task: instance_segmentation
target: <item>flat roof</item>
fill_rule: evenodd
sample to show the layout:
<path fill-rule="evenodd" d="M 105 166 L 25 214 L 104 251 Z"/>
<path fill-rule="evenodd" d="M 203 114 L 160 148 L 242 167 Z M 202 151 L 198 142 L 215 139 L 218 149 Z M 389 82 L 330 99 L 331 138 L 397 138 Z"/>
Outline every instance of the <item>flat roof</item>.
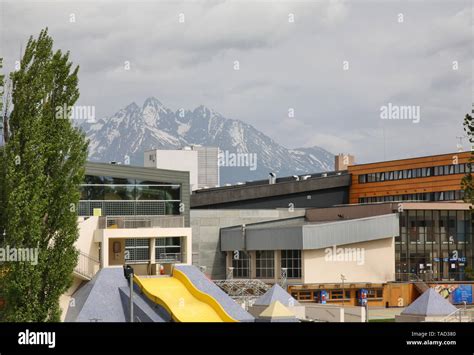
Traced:
<path fill-rule="evenodd" d="M 193 208 L 250 200 L 255 200 L 278 196 L 290 195 L 312 191 L 331 189 L 344 187 L 348 188 L 351 182 L 350 175 L 346 172 L 339 174 L 315 177 L 297 181 L 293 180 L 283 181 L 273 184 L 269 184 L 268 181 L 264 184 L 251 184 L 235 185 L 228 187 L 217 188 L 194 191 L 191 197 L 191 203 Z"/>
<path fill-rule="evenodd" d="M 397 212 L 383 215 L 362 218 L 328 222 L 308 223 L 303 220 L 292 223 L 291 219 L 286 220 L 278 220 L 265 224 L 255 225 L 251 228 L 245 228 L 245 233 L 242 228 L 235 227 L 228 229 L 221 229 L 220 245 L 222 251 L 247 250 L 313 250 L 342 245 L 352 244 L 395 237 L 399 235 L 399 217 Z"/>
<path fill-rule="evenodd" d="M 439 157 L 456 155 L 463 154 L 469 154 L 470 156 L 471 152 L 469 151 L 458 152 L 439 154 L 431 155 L 414 157 L 404 158 L 395 159 L 391 160 L 384 160 L 375 162 L 365 163 L 356 164 L 348 165 L 348 167 L 361 166 L 369 165 L 373 164 L 377 164 L 393 162 L 411 160 L 423 159 Z"/>

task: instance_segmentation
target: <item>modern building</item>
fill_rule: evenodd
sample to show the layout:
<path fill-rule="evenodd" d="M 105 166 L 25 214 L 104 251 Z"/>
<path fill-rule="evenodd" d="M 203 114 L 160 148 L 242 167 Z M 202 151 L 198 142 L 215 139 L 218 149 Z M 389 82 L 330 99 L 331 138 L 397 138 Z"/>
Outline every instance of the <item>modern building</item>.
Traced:
<path fill-rule="evenodd" d="M 299 300 L 319 302 L 326 299 L 343 299 L 343 289 L 348 303 L 356 304 L 357 292 L 361 289 L 368 288 L 377 298 L 382 297 L 383 284 L 395 280 L 395 237 L 398 233 L 399 223 L 397 214 L 390 213 L 371 217 L 323 222 L 312 222 L 307 216 L 221 229 L 221 250 L 227 253 L 227 268 L 233 271 L 233 278 L 259 279 L 267 283 L 282 282 L 289 286 L 293 296 Z M 345 290 L 341 285 L 347 280 Z"/>
<path fill-rule="evenodd" d="M 247 182 L 243 184 L 204 189 L 194 191 L 191 197 L 191 209 L 258 209 L 324 207 L 340 204 L 349 203 L 350 176 L 345 170 L 325 173 L 277 178 L 271 177 L 267 180 Z"/>
<path fill-rule="evenodd" d="M 178 150 L 169 150 L 155 149 L 144 152 L 144 163 L 145 167 L 183 171 L 188 171 L 190 175 L 190 183 L 192 191 L 203 188 L 214 187 L 219 186 L 219 167 L 218 162 L 219 150 L 215 147 L 207 147 L 195 145 Z"/>
<path fill-rule="evenodd" d="M 64 310 L 73 293 L 86 282 L 90 282 L 100 269 L 121 267 L 125 264 L 133 266 L 136 275 L 170 274 L 174 265 L 192 264 L 192 231 L 190 227 L 189 203 L 190 199 L 189 172 L 88 162 L 85 167 L 85 180 L 80 189 L 81 196 L 77 208 L 79 236 L 75 245 L 79 252 L 79 259 L 73 275 L 75 280 L 69 291 L 62 297 L 61 304 Z"/>
<path fill-rule="evenodd" d="M 260 222 L 285 219 L 295 217 L 303 217 L 306 210 L 297 208 L 293 210 L 285 209 L 191 209 L 191 223 L 193 239 L 192 247 L 193 251 L 192 259 L 194 265 L 201 268 L 207 275 L 213 279 L 225 279 L 227 275 L 226 262 L 226 255 L 220 248 L 220 235 L 223 228 L 239 225 L 251 224 Z"/>
<path fill-rule="evenodd" d="M 194 241 L 195 256 L 207 251 L 202 263 L 208 265 L 212 271 L 209 275 L 229 276 L 236 279 L 258 279 L 270 284 L 284 281 L 293 296 L 302 301 L 322 300 L 323 294 L 328 302 L 358 304 L 363 291 L 370 305 L 388 306 L 407 305 L 429 286 L 446 294 L 454 304 L 465 301 L 472 304 L 472 268 L 474 264 L 473 227 L 470 205 L 462 201 L 461 179 L 470 169 L 468 152 L 358 165 L 348 165 L 346 170 L 312 175 L 281 178 L 238 185 L 197 191 L 192 196 L 193 232 L 201 236 Z M 286 215 L 254 221 L 242 218 L 244 210 L 253 215 L 277 207 L 282 207 L 273 211 L 288 211 Z M 328 256 L 341 251 L 344 262 L 328 263 Z M 335 157 L 341 168 L 347 167 L 343 164 L 354 160 L 342 156 Z M 357 250 L 363 251 L 364 262 L 357 266 Z M 223 222 L 225 213 L 233 214 L 233 218 Z M 456 290 L 467 290 L 462 297 Z"/>
<path fill-rule="evenodd" d="M 352 165 L 348 166 L 348 172 L 351 176 L 351 182 L 349 204 L 394 201 L 444 201 L 463 200 L 463 195 L 461 184 L 461 178 L 471 169 L 468 162 L 471 152 L 457 152 L 448 154 L 430 156 L 373 163 Z"/>
<path fill-rule="evenodd" d="M 136 270 L 142 273 L 156 273 L 156 267 L 163 266 L 174 263 L 191 263 L 191 234 L 189 208 L 189 172 L 95 163 L 87 163 L 85 180 L 81 187 L 81 197 L 78 208 L 80 236 L 77 247 L 84 254 L 99 259 L 101 267 L 128 264 L 134 264 Z"/>

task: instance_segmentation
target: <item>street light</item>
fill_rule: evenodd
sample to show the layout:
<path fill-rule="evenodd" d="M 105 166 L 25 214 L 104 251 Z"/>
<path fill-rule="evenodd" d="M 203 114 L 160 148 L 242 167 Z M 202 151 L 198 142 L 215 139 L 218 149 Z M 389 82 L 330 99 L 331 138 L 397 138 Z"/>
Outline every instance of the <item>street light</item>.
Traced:
<path fill-rule="evenodd" d="M 342 306 L 344 309 L 344 305 L 345 291 L 344 282 L 346 279 L 345 275 L 343 274 L 341 274 L 340 277 L 341 277 L 342 285 L 342 293 L 343 291 L 342 298 Z"/>
<path fill-rule="evenodd" d="M 124 265 L 124 277 L 129 281 L 130 291 L 130 322 L 134 322 L 133 311 L 133 282 L 134 272 L 133 268 L 129 265 Z"/>

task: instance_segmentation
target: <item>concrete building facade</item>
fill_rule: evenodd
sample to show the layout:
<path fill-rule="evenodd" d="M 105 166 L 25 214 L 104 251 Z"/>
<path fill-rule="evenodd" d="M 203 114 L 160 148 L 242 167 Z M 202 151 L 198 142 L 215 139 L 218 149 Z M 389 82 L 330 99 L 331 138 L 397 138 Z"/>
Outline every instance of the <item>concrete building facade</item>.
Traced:
<path fill-rule="evenodd" d="M 190 186 L 192 191 L 204 188 L 215 187 L 219 185 L 219 169 L 218 160 L 219 150 L 215 147 L 208 147 L 193 145 L 177 150 L 172 150 L 156 149 L 145 151 L 144 156 L 144 167 L 184 171 L 188 171 L 190 178 Z"/>

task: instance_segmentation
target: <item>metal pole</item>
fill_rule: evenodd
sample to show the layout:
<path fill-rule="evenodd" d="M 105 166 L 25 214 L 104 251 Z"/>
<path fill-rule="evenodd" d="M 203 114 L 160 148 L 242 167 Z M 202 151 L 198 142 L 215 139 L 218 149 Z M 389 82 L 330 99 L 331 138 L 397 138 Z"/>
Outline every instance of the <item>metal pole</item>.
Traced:
<path fill-rule="evenodd" d="M 130 322 L 132 323 L 134 322 L 133 311 L 133 278 L 134 274 L 132 272 L 130 275 L 130 311 Z"/>
<path fill-rule="evenodd" d="M 365 304 L 366 318 L 366 322 L 369 322 L 368 307 L 368 299 L 367 302 Z"/>
<path fill-rule="evenodd" d="M 344 278 L 342 278 L 342 289 L 343 293 L 342 298 L 342 306 L 344 309 L 344 303 L 345 293 L 344 282 Z"/>

